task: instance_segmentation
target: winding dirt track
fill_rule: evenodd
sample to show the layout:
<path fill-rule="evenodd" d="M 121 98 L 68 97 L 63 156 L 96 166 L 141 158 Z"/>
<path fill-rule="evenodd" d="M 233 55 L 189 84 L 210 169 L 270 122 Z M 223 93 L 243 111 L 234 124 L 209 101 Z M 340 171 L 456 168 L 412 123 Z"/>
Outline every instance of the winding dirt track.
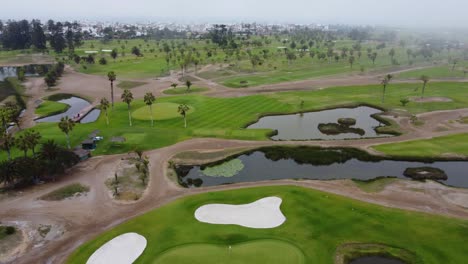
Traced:
<path fill-rule="evenodd" d="M 168 147 L 146 152 L 150 159 L 151 170 L 149 186 L 144 195 L 138 202 L 131 204 L 118 203 L 113 200 L 104 184 L 105 179 L 113 176 L 115 167 L 126 154 L 96 157 L 80 164 L 74 168 L 60 181 L 32 188 L 17 196 L 0 200 L 0 220 L 5 221 L 28 221 L 32 223 L 51 223 L 64 226 L 67 231 L 59 239 L 46 242 L 43 246 L 35 247 L 30 246 L 25 253 L 13 263 L 63 263 L 67 256 L 81 244 L 102 232 L 129 219 L 184 196 L 205 192 L 268 185 L 296 185 L 346 196 L 355 199 L 385 206 L 444 215 L 468 219 L 468 189 L 457 189 L 430 182 L 426 183 L 407 181 L 397 181 L 378 193 L 367 193 L 360 190 L 350 180 L 326 181 L 304 181 L 284 180 L 248 183 L 193 189 L 185 189 L 178 186 L 166 177 L 167 161 L 177 153 L 190 150 L 212 151 L 243 147 L 255 147 L 271 145 L 351 146 L 369 150 L 370 145 L 433 137 L 457 133 L 468 132 L 468 125 L 458 125 L 448 122 L 468 113 L 468 108 L 459 110 L 431 112 L 419 115 L 426 123 L 420 127 L 413 127 L 407 117 L 397 120 L 406 132 L 403 136 L 362 140 L 315 141 L 300 142 L 296 141 L 249 141 L 214 139 L 192 139 Z M 345 85 L 360 85 L 376 83 L 377 76 L 346 76 L 334 78 L 318 79 L 285 84 L 278 84 L 241 90 L 229 89 L 202 79 L 199 83 L 208 85 L 211 90 L 205 94 L 213 96 L 241 96 L 254 93 L 317 88 Z M 109 94 L 109 82 L 105 77 L 86 75 L 68 70 L 58 87 L 61 92 L 72 92 L 98 99 Z M 49 202 L 38 200 L 39 197 L 55 189 L 76 182 L 90 185 L 91 189 L 87 196 L 58 202 Z M 137 98 L 149 90 L 159 94 L 177 79 L 173 76 L 158 80 L 146 80 L 148 84 L 131 90 Z M 43 85 L 39 79 L 32 79 L 26 86 L 33 101 L 53 91 L 41 92 Z M 31 115 L 27 113 L 25 126 L 32 126 Z M 116 88 L 115 98 L 120 98 L 121 89 Z M 449 128 L 445 131 L 440 131 L 439 126 Z"/>

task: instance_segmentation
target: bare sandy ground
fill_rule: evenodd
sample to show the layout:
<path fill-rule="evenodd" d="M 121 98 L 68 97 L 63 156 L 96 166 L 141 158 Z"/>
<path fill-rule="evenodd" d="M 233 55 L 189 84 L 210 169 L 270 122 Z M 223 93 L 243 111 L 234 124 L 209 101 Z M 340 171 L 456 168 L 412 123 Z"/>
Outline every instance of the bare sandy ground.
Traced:
<path fill-rule="evenodd" d="M 434 182 L 423 183 L 399 180 L 389 185 L 380 193 L 365 193 L 348 180 L 328 181 L 305 181 L 285 180 L 247 183 L 192 189 L 183 189 L 166 177 L 167 163 L 175 154 L 186 151 L 213 151 L 234 148 L 250 148 L 271 145 L 350 146 L 369 150 L 370 146 L 377 144 L 435 137 L 457 133 L 468 132 L 468 126 L 448 122 L 468 114 L 468 109 L 459 109 L 421 114 L 417 117 L 425 122 L 423 126 L 414 127 L 407 116 L 397 119 L 405 133 L 399 137 L 353 140 L 290 142 L 225 140 L 226 139 L 193 139 L 163 148 L 146 152 L 150 159 L 151 168 L 149 185 L 144 195 L 138 202 L 131 204 L 118 203 L 108 195 L 108 191 L 104 183 L 107 178 L 112 176 L 121 158 L 128 154 L 95 157 L 80 164 L 67 173 L 60 181 L 30 188 L 17 195 L 0 200 L 0 220 L 5 221 L 27 221 L 33 225 L 45 224 L 64 227 L 65 232 L 62 236 L 36 244 L 30 244 L 22 257 L 18 258 L 14 263 L 62 263 L 71 252 L 84 242 L 104 231 L 134 217 L 179 198 L 198 193 L 267 185 L 292 185 L 315 189 L 385 206 L 461 218 L 468 219 L 468 189 L 451 188 Z M 43 96 L 56 92 L 69 92 L 97 99 L 110 95 L 110 84 L 105 76 L 94 76 L 78 73 L 68 68 L 55 91 L 47 91 L 41 78 L 31 78 L 27 84 L 27 91 L 31 98 L 27 106 L 33 105 L 34 101 Z M 341 77 L 309 80 L 298 82 L 243 89 L 231 89 L 212 83 L 206 83 L 210 89 L 206 94 L 213 96 L 241 96 L 261 92 L 274 92 L 288 90 L 315 89 L 343 85 L 376 83 L 377 76 L 347 76 Z M 52 190 L 76 182 L 91 186 L 90 192 L 86 196 L 62 201 L 42 201 L 37 198 Z M 172 76 L 158 80 L 143 80 L 149 84 L 132 89 L 136 99 L 148 91 L 152 91 L 159 96 L 178 76 Z M 32 126 L 31 118 L 34 112 L 27 112 L 24 125 Z M 121 89 L 116 87 L 115 92 L 116 102 L 120 97 Z M 449 129 L 439 130 L 441 125 Z M 207 80 L 200 80 L 202 86 Z"/>

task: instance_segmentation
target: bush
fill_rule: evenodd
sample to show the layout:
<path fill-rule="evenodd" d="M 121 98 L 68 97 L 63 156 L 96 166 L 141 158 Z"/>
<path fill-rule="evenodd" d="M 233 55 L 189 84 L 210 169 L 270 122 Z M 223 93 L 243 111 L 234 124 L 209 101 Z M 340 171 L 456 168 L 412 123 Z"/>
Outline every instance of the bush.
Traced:
<path fill-rule="evenodd" d="M 404 107 L 411 101 L 407 98 L 402 98 L 404 99 L 400 99 L 400 102 L 403 107 Z"/>
<path fill-rule="evenodd" d="M 339 117 L 338 122 L 340 125 L 348 126 L 352 126 L 356 124 L 356 119 L 352 118 L 340 118 Z"/>
<path fill-rule="evenodd" d="M 106 58 L 102 57 L 101 59 L 100 57 L 99 64 L 104 65 L 108 64 L 107 63 L 107 62 Z"/>
<path fill-rule="evenodd" d="M 16 228 L 12 226 L 7 226 L 5 229 L 5 234 L 7 235 L 11 235 L 15 233 L 16 232 Z"/>
<path fill-rule="evenodd" d="M 419 167 L 417 168 L 407 168 L 404 172 L 404 176 L 411 178 L 414 180 L 424 180 L 428 179 L 433 180 L 447 180 L 448 178 L 446 174 L 443 170 L 437 168 L 429 167 Z"/>

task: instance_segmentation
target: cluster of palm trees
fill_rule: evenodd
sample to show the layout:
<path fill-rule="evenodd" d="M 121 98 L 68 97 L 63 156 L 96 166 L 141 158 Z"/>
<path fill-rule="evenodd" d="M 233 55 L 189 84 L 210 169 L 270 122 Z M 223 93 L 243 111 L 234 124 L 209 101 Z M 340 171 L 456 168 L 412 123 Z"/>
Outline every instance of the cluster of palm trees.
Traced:
<path fill-rule="evenodd" d="M 39 143 L 41 137 L 40 133 L 33 130 L 27 130 L 16 138 L 12 134 L 4 132 L 0 140 L 0 148 L 6 151 L 8 156 L 8 160 L 11 160 L 11 152 L 14 147 L 16 147 L 24 153 L 24 157 L 26 157 L 29 150 L 31 150 L 34 156 L 36 147 Z"/>
<path fill-rule="evenodd" d="M 131 104 L 134 99 L 133 94 L 129 89 L 125 89 L 120 97 L 122 101 L 127 104 L 128 116 L 129 122 L 129 126 L 132 126 Z M 150 110 L 151 119 L 151 126 L 154 126 L 154 121 L 153 110 L 152 106 L 156 100 L 156 98 L 153 93 L 147 92 L 144 96 L 143 100 Z M 109 123 L 109 118 L 108 111 L 110 104 L 107 98 L 103 98 L 100 100 L 101 110 L 105 112 L 107 126 Z M 178 106 L 178 111 L 184 119 L 184 127 L 187 127 L 186 115 L 190 109 L 186 104 L 182 104 Z M 111 92 L 112 110 L 113 108 L 114 101 L 113 94 L 113 83 L 116 79 L 116 74 L 112 71 L 108 73 L 108 78 L 111 84 Z M 68 134 L 72 127 L 68 127 L 64 125 L 63 128 L 59 124 L 59 126 L 66 135 L 69 143 Z M 192 84 L 190 80 L 186 80 L 187 91 L 189 91 Z M 175 88 L 178 86 L 174 82 L 171 86 Z"/>
<path fill-rule="evenodd" d="M 31 184 L 40 179 L 44 180 L 49 179 L 59 173 L 61 173 L 78 162 L 79 158 L 72 152 L 59 146 L 52 140 L 42 143 L 38 153 L 35 148 L 40 144 L 41 134 L 33 130 L 28 130 L 15 138 L 12 134 L 4 133 L 0 142 L 0 147 L 8 153 L 8 159 L 0 162 L 0 182 L 10 187 Z M 20 157 L 12 158 L 11 153 L 14 147 L 24 152 L 24 156 Z M 29 149 L 33 155 L 28 156 Z"/>
<path fill-rule="evenodd" d="M 386 102 L 385 101 L 385 98 L 386 90 L 390 82 L 393 78 L 393 75 L 389 74 L 388 74 L 381 80 L 381 84 L 383 88 L 382 95 L 382 103 Z M 430 79 L 430 77 L 426 75 L 423 75 L 419 77 L 419 80 L 422 81 L 423 85 L 422 87 L 421 98 L 424 98 L 424 95 L 426 87 Z M 416 91 L 418 88 L 415 89 L 415 90 Z"/>

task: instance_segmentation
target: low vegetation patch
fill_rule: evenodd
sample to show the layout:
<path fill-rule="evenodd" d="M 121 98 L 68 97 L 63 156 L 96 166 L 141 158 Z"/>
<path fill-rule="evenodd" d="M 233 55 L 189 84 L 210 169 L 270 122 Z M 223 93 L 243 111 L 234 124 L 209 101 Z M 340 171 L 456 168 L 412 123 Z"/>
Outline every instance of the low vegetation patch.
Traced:
<path fill-rule="evenodd" d="M 147 84 L 146 82 L 130 81 L 122 81 L 118 83 L 117 86 L 118 87 L 122 89 L 130 89 L 134 88 Z"/>
<path fill-rule="evenodd" d="M 324 134 L 329 135 L 336 135 L 346 133 L 350 133 L 357 134 L 361 136 L 365 135 L 365 131 L 363 129 L 350 127 L 346 125 L 343 125 L 335 123 L 328 123 L 324 124 L 319 124 L 318 127 L 319 131 Z"/>
<path fill-rule="evenodd" d="M 105 184 L 112 192 L 115 199 L 125 201 L 134 201 L 140 199 L 147 186 L 148 182 L 149 172 L 149 163 L 148 158 L 142 156 L 142 152 L 137 152 L 140 153 L 137 157 L 129 157 L 122 160 L 119 166 L 115 172 L 114 177 L 107 180 Z"/>
<path fill-rule="evenodd" d="M 356 119 L 352 118 L 339 118 L 337 122 L 338 122 L 338 124 L 346 126 L 354 126 L 356 123 Z"/>
<path fill-rule="evenodd" d="M 434 180 L 447 180 L 448 177 L 444 171 L 438 168 L 428 167 L 419 167 L 417 168 L 408 168 L 404 171 L 404 175 L 407 177 L 411 178 L 414 180 L 427 180 L 425 179 Z"/>
<path fill-rule="evenodd" d="M 4 226 L 0 225 L 0 262 L 4 261 L 3 260 L 2 257 L 6 256 L 21 244 L 24 239 L 22 232 L 13 226 Z"/>
<path fill-rule="evenodd" d="M 385 189 L 385 187 L 397 181 L 398 180 L 397 178 L 389 177 L 379 177 L 374 179 L 368 180 L 360 180 L 354 179 L 352 180 L 356 185 L 358 187 L 362 190 L 369 193 L 376 193 L 381 191 Z"/>
<path fill-rule="evenodd" d="M 76 195 L 81 195 L 87 193 L 91 189 L 87 186 L 83 185 L 79 183 L 75 183 L 63 187 L 49 193 L 39 198 L 42 200 L 53 201 L 58 201 L 73 197 Z"/>
<path fill-rule="evenodd" d="M 14 226 L 0 226 L 0 240 L 8 236 L 15 234 L 17 230 L 16 229 Z"/>
<path fill-rule="evenodd" d="M 243 162 L 239 159 L 233 159 L 226 162 L 224 162 L 218 165 L 213 166 L 205 167 L 201 170 L 204 175 L 214 177 L 230 177 L 234 176 L 244 168 L 244 166 Z"/>
<path fill-rule="evenodd" d="M 188 91 L 186 87 L 176 87 L 178 88 L 174 88 L 168 89 L 163 91 L 164 94 L 171 95 L 185 94 L 196 93 L 204 92 L 209 90 L 208 88 L 196 87 L 191 87 Z"/>

